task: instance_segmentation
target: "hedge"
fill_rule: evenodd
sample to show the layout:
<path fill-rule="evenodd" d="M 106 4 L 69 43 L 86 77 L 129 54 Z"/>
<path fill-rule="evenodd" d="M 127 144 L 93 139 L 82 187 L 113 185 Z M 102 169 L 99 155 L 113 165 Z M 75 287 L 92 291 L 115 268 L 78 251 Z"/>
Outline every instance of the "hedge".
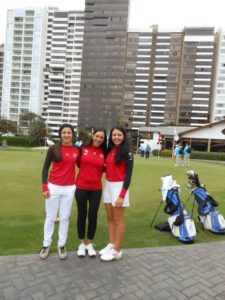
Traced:
<path fill-rule="evenodd" d="M 0 144 L 2 144 L 2 141 L 5 140 L 7 141 L 7 145 L 10 146 L 27 147 L 31 146 L 30 145 L 29 140 L 27 136 L 16 136 L 12 137 L 0 136 Z"/>
<path fill-rule="evenodd" d="M 191 154 L 191 158 L 196 159 L 214 160 L 216 160 L 225 161 L 225 153 L 219 152 L 207 152 L 193 151 Z"/>
<path fill-rule="evenodd" d="M 213 160 L 216 160 L 225 161 L 225 153 L 219 152 L 208 152 L 196 151 L 192 151 L 190 157 L 190 158 L 195 159 Z M 164 150 L 160 151 L 160 156 L 167 157 L 172 157 L 172 150 Z M 158 155 L 158 151 L 157 150 L 153 150 L 153 155 Z"/>
<path fill-rule="evenodd" d="M 161 150 L 161 152 L 160 156 L 166 157 L 170 157 L 171 159 L 172 155 L 172 150 Z"/>

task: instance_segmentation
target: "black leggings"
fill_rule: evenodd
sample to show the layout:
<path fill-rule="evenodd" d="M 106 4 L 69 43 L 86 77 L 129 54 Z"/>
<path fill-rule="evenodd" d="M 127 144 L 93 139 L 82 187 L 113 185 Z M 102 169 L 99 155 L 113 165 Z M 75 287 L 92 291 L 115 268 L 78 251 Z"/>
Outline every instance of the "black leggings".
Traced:
<path fill-rule="evenodd" d="M 102 191 L 102 190 L 89 190 L 76 189 L 75 195 L 77 204 L 78 215 L 77 218 L 77 230 L 79 239 L 81 240 L 85 239 L 87 211 L 88 211 L 88 226 L 87 237 L 90 241 L 91 240 L 93 239 L 96 231 L 97 223 L 97 215 L 101 199 Z M 89 209 L 88 206 L 88 201 L 89 203 Z"/>

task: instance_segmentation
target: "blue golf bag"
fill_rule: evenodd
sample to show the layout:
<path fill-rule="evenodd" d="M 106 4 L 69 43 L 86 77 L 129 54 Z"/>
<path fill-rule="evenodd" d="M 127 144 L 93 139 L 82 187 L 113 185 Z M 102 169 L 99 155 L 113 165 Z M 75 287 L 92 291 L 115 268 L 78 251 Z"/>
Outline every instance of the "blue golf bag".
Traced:
<path fill-rule="evenodd" d="M 176 183 L 176 181 L 173 181 L 171 175 L 168 175 L 161 178 L 163 184 L 161 189 L 163 201 L 167 204 L 165 205 L 164 212 L 170 215 L 168 222 L 171 233 L 181 242 L 186 243 L 194 243 L 194 238 L 196 234 L 196 230 L 195 225 L 193 221 L 187 213 L 187 212 L 184 208 L 183 204 L 181 202 L 179 194 L 180 192 L 179 187 Z M 160 225 L 155 226 L 158 230 L 160 227 Z"/>
<path fill-rule="evenodd" d="M 200 184 L 198 176 L 194 171 L 187 171 L 187 173 L 189 181 L 188 187 L 192 189 L 192 194 L 198 207 L 198 217 L 204 229 L 211 231 L 212 233 L 223 234 L 225 233 L 225 221 L 223 215 L 214 208 L 218 206 L 218 204 L 209 194 L 206 190 L 204 186 Z"/>
<path fill-rule="evenodd" d="M 194 238 L 196 234 L 195 224 L 188 214 L 180 200 L 179 193 L 179 189 L 177 188 L 173 188 L 167 192 L 166 203 L 166 205 L 163 211 L 171 216 L 168 218 L 168 222 L 171 229 L 172 234 L 180 241 L 184 243 L 192 243 L 194 242 Z"/>

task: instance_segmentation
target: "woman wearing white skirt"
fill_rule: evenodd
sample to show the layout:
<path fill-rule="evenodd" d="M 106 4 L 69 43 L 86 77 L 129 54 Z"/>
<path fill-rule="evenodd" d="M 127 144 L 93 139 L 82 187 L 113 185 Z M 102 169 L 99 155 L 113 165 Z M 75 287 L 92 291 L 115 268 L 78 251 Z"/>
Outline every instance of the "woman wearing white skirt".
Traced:
<path fill-rule="evenodd" d="M 124 128 L 117 126 L 112 129 L 110 133 L 109 139 L 108 154 L 106 160 L 106 183 L 103 195 L 108 221 L 109 244 L 99 252 L 101 260 L 106 261 L 117 260 L 122 257 L 122 251 L 121 249 L 125 233 L 125 223 L 124 219 L 125 213 L 125 208 L 129 206 L 129 198 L 128 189 L 130 184 L 133 166 L 133 156 L 130 149 L 126 132 Z"/>

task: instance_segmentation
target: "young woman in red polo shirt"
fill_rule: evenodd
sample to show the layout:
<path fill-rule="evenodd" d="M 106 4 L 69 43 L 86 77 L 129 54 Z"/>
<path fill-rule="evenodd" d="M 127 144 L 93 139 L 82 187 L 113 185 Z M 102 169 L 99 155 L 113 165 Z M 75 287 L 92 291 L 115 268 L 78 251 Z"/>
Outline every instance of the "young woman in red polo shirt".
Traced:
<path fill-rule="evenodd" d="M 80 240 L 80 244 L 77 253 L 78 257 L 84 257 L 87 252 L 90 257 L 95 257 L 96 253 L 92 241 L 94 237 L 97 225 L 97 215 L 101 199 L 102 191 L 102 184 L 101 180 L 105 164 L 106 146 L 106 133 L 104 129 L 96 129 L 93 133 L 91 142 L 87 145 L 83 145 L 81 148 L 81 155 L 78 164 L 79 168 L 79 172 L 76 179 L 76 189 L 75 196 L 77 204 L 78 213 L 77 220 L 77 228 L 78 236 Z M 88 219 L 87 234 L 86 231 L 86 221 L 88 215 Z"/>
<path fill-rule="evenodd" d="M 106 182 L 103 197 L 105 205 L 108 221 L 109 243 L 106 247 L 99 252 L 101 260 L 105 261 L 109 261 L 122 258 L 122 253 L 121 249 L 125 231 L 125 221 L 124 223 L 125 207 L 129 207 L 129 197 L 128 190 L 131 179 L 133 167 L 133 156 L 130 150 L 126 131 L 123 127 L 116 126 L 111 130 L 109 138 L 108 153 L 106 160 Z"/>
<path fill-rule="evenodd" d="M 45 199 L 46 218 L 44 225 L 44 235 L 43 246 L 40 252 L 40 258 L 45 259 L 48 257 L 53 234 L 55 221 L 58 211 L 60 220 L 59 225 L 58 254 L 60 259 L 65 259 L 67 255 L 65 246 L 67 238 L 69 223 L 69 219 L 74 199 L 75 185 L 75 168 L 76 162 L 80 154 L 79 150 L 74 145 L 74 136 L 75 134 L 72 125 L 68 124 L 63 124 L 59 129 L 59 134 L 60 142 L 50 147 L 47 153 L 42 172 L 43 195 Z M 48 177 L 48 172 L 51 164 L 52 168 Z"/>

